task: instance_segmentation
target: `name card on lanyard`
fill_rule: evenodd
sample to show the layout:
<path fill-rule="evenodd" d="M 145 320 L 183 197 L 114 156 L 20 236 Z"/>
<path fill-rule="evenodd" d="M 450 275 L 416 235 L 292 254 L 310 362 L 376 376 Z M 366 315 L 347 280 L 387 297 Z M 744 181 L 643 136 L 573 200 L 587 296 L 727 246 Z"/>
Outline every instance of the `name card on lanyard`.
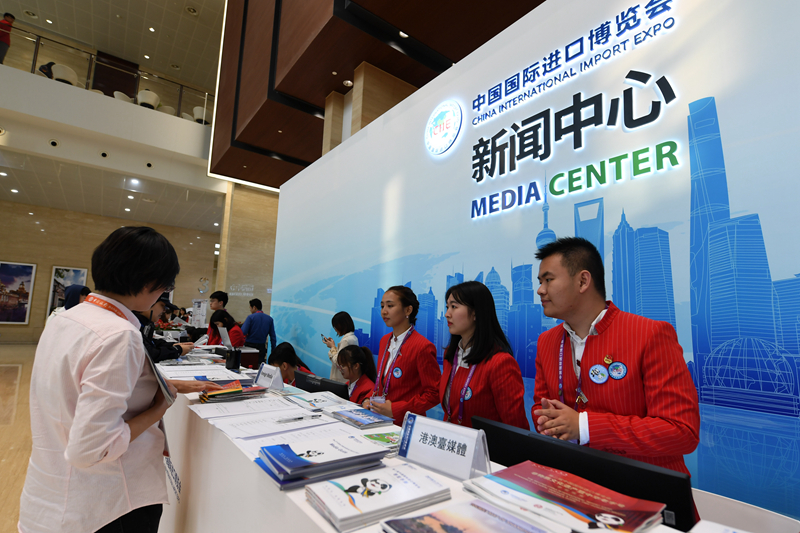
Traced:
<path fill-rule="evenodd" d="M 442 474 L 462 481 L 491 473 L 489 454 L 484 431 L 465 427 L 421 416 L 407 412 L 402 428 L 398 455 L 411 463 L 415 463 Z"/>
<path fill-rule="evenodd" d="M 270 390 L 283 390 L 283 382 L 281 373 L 279 368 L 261 362 L 255 382 L 257 386 L 265 387 Z"/>

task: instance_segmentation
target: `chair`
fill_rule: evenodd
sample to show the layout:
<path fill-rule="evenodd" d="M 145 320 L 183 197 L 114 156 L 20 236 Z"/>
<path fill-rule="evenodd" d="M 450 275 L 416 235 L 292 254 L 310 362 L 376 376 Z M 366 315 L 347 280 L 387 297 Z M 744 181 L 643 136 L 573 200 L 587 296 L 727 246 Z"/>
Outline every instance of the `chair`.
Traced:
<path fill-rule="evenodd" d="M 96 93 L 99 94 L 104 95 L 103 91 L 95 89 L 91 89 L 90 92 Z"/>
<path fill-rule="evenodd" d="M 193 108 L 193 113 L 195 122 L 206 125 L 210 124 L 211 113 L 205 110 L 204 106 L 197 106 Z"/>
<path fill-rule="evenodd" d="M 187 113 L 184 112 L 181 114 L 181 118 L 193 122 L 195 121 L 193 116 Z"/>
<path fill-rule="evenodd" d="M 698 512 L 702 519 L 736 528 L 754 532 L 768 531 L 772 533 L 797 533 L 800 529 L 800 521 L 768 510 L 712 493 L 693 488 L 693 496 Z"/>
<path fill-rule="evenodd" d="M 160 102 L 160 97 L 155 93 L 146 89 L 138 92 L 138 101 L 140 106 L 145 107 L 151 109 L 156 109 Z"/>
<path fill-rule="evenodd" d="M 175 116 L 176 112 L 174 107 L 168 106 L 162 106 L 157 109 L 160 112 L 170 115 Z"/>
<path fill-rule="evenodd" d="M 74 86 L 78 86 L 78 79 L 77 75 L 74 70 L 67 66 L 58 64 L 54 64 L 52 67 L 53 79 L 60 82 Z"/>
<path fill-rule="evenodd" d="M 134 99 L 119 91 L 114 91 L 113 96 L 114 94 L 114 98 L 120 100 L 124 101 L 128 103 L 133 103 Z"/>

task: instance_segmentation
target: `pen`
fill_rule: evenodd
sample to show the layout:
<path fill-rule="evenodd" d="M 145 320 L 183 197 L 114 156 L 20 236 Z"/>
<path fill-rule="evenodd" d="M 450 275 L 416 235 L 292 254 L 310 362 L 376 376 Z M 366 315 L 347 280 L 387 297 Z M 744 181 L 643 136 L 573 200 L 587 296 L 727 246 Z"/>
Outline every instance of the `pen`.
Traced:
<path fill-rule="evenodd" d="M 305 420 L 316 419 L 321 417 L 321 415 L 318 414 L 314 415 L 309 415 L 282 419 L 276 420 L 276 423 L 286 423 Z"/>

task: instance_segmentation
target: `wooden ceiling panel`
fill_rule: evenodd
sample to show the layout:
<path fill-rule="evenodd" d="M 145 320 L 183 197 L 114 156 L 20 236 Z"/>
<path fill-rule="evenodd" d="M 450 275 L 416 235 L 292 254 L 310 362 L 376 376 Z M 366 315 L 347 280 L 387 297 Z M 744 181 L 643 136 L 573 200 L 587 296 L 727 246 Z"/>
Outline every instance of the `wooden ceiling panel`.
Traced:
<path fill-rule="evenodd" d="M 268 93 L 275 7 L 275 0 L 250 0 L 248 4 L 244 48 L 241 69 L 241 81 L 239 87 L 239 100 L 237 126 L 237 137 L 268 99 Z M 242 24 L 242 16 L 240 13 L 238 22 L 240 29 Z M 237 50 L 240 46 L 241 34 L 236 44 Z"/>
<path fill-rule="evenodd" d="M 358 5 L 455 62 L 459 61 L 545 1 L 543 0 L 516 0 L 498 5 L 489 4 L 483 0 L 406 0 L 402 2 L 389 2 L 385 0 L 354 0 Z"/>
<path fill-rule="evenodd" d="M 308 162 L 312 162 L 321 157 L 324 120 L 314 116 L 275 102 L 268 100 L 257 110 L 255 115 L 245 126 L 237 136 L 236 140 L 259 148 L 287 155 Z"/>
<path fill-rule="evenodd" d="M 278 188 L 293 176 L 301 171 L 304 167 L 276 159 L 246 150 L 231 146 L 220 160 L 213 172 L 226 176 L 233 177 L 253 183 Z"/>

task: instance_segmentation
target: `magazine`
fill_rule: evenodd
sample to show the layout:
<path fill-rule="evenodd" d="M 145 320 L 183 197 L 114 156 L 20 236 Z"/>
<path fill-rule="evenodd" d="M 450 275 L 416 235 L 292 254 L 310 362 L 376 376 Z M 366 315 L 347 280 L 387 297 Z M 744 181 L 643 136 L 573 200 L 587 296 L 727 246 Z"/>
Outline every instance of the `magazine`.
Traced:
<path fill-rule="evenodd" d="M 354 409 L 345 409 L 329 411 L 330 416 L 354 427 L 361 429 L 369 429 L 389 425 L 393 425 L 393 419 L 363 408 L 356 408 Z"/>
<path fill-rule="evenodd" d="M 294 477 L 308 476 L 312 473 L 327 471 L 344 466 L 379 461 L 388 453 L 388 449 L 355 435 L 348 435 L 284 444 L 279 444 L 262 447 L 259 455 L 264 461 L 267 467 L 271 468 L 280 479 L 287 479 Z"/>

